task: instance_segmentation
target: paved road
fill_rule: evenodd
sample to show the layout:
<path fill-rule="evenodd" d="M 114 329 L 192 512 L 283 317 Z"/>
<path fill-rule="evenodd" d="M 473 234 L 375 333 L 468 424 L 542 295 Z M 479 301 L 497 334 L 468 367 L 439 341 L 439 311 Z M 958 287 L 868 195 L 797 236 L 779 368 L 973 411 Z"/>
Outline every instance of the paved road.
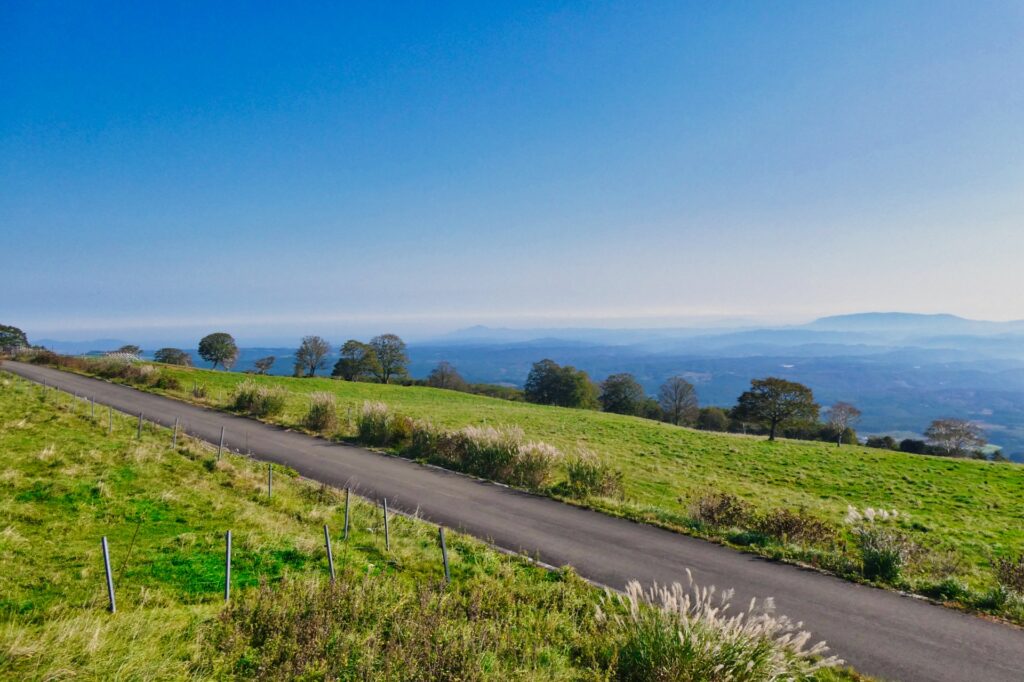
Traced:
<path fill-rule="evenodd" d="M 370 499 L 387 498 L 393 507 L 409 512 L 418 510 L 425 519 L 475 535 L 508 550 L 526 552 L 553 566 L 570 565 L 586 578 L 621 589 L 628 579 L 666 583 L 684 578 L 684 568 L 690 568 L 698 584 L 736 589 L 736 607 L 748 603 L 751 597 L 774 597 L 779 612 L 801 621 L 819 639 L 825 639 L 837 655 L 862 672 L 885 679 L 930 682 L 965 680 L 991 682 L 1024 680 L 1024 630 L 1002 625 L 889 592 L 857 585 L 811 571 L 771 562 L 700 540 L 586 510 L 398 458 L 379 455 L 357 447 L 341 445 L 103 381 L 21 363 L 6 362 L 4 370 L 78 394 L 135 415 L 141 410 L 147 419 L 169 427 L 180 416 L 186 432 L 216 444 L 223 425 L 228 447 L 238 450 L 248 449 L 254 457 L 290 466 L 306 477 L 340 487 L 348 485 Z"/>

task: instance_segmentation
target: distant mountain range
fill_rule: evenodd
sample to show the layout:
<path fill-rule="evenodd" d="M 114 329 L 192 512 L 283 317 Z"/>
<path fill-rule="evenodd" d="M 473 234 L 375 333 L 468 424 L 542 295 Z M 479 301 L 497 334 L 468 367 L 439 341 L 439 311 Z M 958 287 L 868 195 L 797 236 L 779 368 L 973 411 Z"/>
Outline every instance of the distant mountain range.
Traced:
<path fill-rule="evenodd" d="M 730 406 L 753 378 L 776 374 L 809 385 L 824 405 L 841 399 L 856 403 L 864 412 L 860 433 L 886 433 L 902 436 L 920 434 L 933 418 L 951 416 L 973 419 L 985 425 L 989 439 L 1024 461 L 1024 321 L 997 322 L 970 320 L 951 315 L 925 315 L 902 313 L 868 313 L 827 317 L 802 325 L 770 327 L 613 329 L 574 328 L 505 329 L 480 326 L 460 330 L 428 342 L 409 344 L 412 376 L 423 377 L 442 359 L 453 363 L 468 381 L 522 385 L 533 362 L 546 358 L 585 369 L 596 381 L 616 372 L 632 372 L 651 395 L 667 377 L 680 374 L 696 384 L 701 403 Z M 295 348 L 244 348 L 235 369 L 249 369 L 256 358 L 276 355 L 275 373 L 291 374 Z M 114 349 L 125 342 L 108 339 L 85 342 L 36 341 L 57 351 L 75 353 Z M 345 339 L 331 339 L 337 346 Z"/>

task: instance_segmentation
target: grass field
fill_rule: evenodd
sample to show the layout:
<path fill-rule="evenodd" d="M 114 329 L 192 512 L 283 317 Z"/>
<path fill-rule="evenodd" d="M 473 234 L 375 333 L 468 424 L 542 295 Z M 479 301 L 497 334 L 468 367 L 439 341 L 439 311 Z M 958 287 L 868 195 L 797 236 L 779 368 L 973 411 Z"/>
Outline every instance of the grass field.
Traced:
<path fill-rule="evenodd" d="M 221 408 L 229 404 L 236 384 L 249 379 L 288 390 L 285 410 L 270 420 L 298 428 L 309 403 L 309 393 L 325 391 L 336 395 L 341 417 L 338 437 L 354 438 L 352 418 L 366 401 L 382 401 L 398 413 L 448 428 L 485 424 L 520 426 L 528 439 L 545 441 L 569 453 L 583 446 L 624 472 L 625 499 L 588 499 L 589 505 L 610 512 L 743 546 L 766 555 L 808 563 L 856 578 L 856 557 L 842 523 L 849 506 L 894 509 L 901 513 L 896 526 L 924 551 L 906 568 L 898 586 L 948 601 L 962 603 L 1020 621 L 1024 616 L 1019 600 L 992 596 L 996 585 L 991 558 L 1024 552 L 1024 467 L 1018 464 L 951 459 L 819 442 L 791 441 L 697 431 L 634 417 L 513 402 L 438 389 L 270 376 L 255 377 L 235 373 L 166 366 L 160 372 L 181 384 L 174 390 L 148 389 L 191 401 L 194 384 L 206 389 L 206 397 L 197 401 Z M 689 510 L 693 501 L 709 491 L 722 491 L 737 495 L 763 511 L 803 508 L 840 529 L 840 546 L 826 551 L 797 543 L 754 538 L 742 529 L 712 528 L 694 522 Z"/>
<path fill-rule="evenodd" d="M 7 679 L 332 679 L 624 679 L 647 664 L 631 654 L 644 648 L 652 627 L 628 622 L 629 605 L 606 596 L 568 572 L 549 572 L 455 533 L 448 537 L 453 582 L 444 586 L 436 528 L 415 519 L 391 517 L 391 551 L 385 549 L 380 508 L 354 498 L 350 540 L 341 540 L 344 494 L 297 478 L 285 468 L 276 468 L 273 497 L 267 498 L 265 466 L 231 454 L 218 461 L 212 449 L 184 437 L 174 450 L 166 429 L 150 428 L 136 441 L 134 419 L 118 416 L 111 436 L 65 394 L 60 404 L 33 384 L 0 372 L 0 566 L 0 677 Z M 746 672 L 735 679 L 769 679 L 773 669 L 799 673 L 810 665 L 772 644 L 742 647 L 703 647 L 705 652 L 729 651 L 734 661 L 664 659 L 663 663 L 700 680 L 700 670 L 724 662 Z M 109 537 L 119 612 L 108 614 L 99 538 Z M 232 605 L 223 606 L 224 530 L 234 532 Z M 322 531 L 323 523 L 332 528 L 339 581 L 329 586 Z M 688 635 L 717 642 L 725 635 L 710 623 L 697 622 Z M 822 680 L 854 679 L 853 673 L 822 668 L 807 677 Z M 598 604 L 612 620 L 599 621 Z M 658 629 L 669 622 L 657 616 Z"/>

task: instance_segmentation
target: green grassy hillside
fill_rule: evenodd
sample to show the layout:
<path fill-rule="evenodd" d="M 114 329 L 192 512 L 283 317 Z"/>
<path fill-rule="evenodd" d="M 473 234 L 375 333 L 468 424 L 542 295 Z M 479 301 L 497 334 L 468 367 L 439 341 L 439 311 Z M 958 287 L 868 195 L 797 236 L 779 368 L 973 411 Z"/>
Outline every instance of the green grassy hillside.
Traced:
<path fill-rule="evenodd" d="M 568 572 L 551 573 L 455 533 L 448 536 L 453 582 L 444 586 L 435 526 L 400 516 L 391 517 L 391 550 L 385 549 L 381 509 L 354 498 L 350 540 L 342 540 L 344 495 L 276 468 L 273 497 L 267 498 L 265 466 L 231 454 L 218 461 L 212 449 L 184 437 L 173 450 L 167 429 L 148 428 L 136 441 L 134 420 L 120 415 L 108 437 L 105 418 L 93 423 L 69 396 L 47 395 L 37 386 L 0 372 L 0 628 L 0 679 L 205 679 L 209 678 L 310 679 L 608 679 L 643 670 L 644 661 L 631 656 L 653 632 L 629 621 L 627 604 L 607 597 Z M 700 660 L 701 656 L 664 661 L 692 674 L 719 663 L 754 670 L 736 679 L 765 680 L 773 670 L 805 671 L 810 666 L 778 646 L 755 646 L 703 648 L 720 659 L 727 650 L 732 660 Z M 109 536 L 119 612 L 108 614 L 99 538 Z M 223 607 L 223 532 L 233 530 L 233 595 L 230 607 Z M 328 584 L 322 525 L 332 528 L 338 579 L 333 587 Z M 711 621 L 696 623 L 691 635 L 712 643 L 725 635 Z M 848 673 L 818 670 L 813 679 L 852 679 Z M 676 627 L 666 618 L 655 618 L 658 627 Z M 600 621 L 599 604 L 613 620 Z"/>
<path fill-rule="evenodd" d="M 855 580 L 864 580 L 862 558 L 845 520 L 849 506 L 899 511 L 898 521 L 889 524 L 909 546 L 895 549 L 906 558 L 899 577 L 886 581 L 905 589 L 1024 621 L 1022 600 L 998 586 L 992 558 L 1017 556 L 1024 548 L 1024 468 L 1018 464 L 946 459 L 811 441 L 780 440 L 698 431 L 633 417 L 542 406 L 431 388 L 249 375 L 164 366 L 158 371 L 164 382 L 142 381 L 143 388 L 220 408 L 229 407 L 233 390 L 244 380 L 287 390 L 284 411 L 268 420 L 299 428 L 311 393 L 324 391 L 336 395 L 340 425 L 335 437 L 355 438 L 355 418 L 365 401 L 383 401 L 396 413 L 452 430 L 469 425 L 518 425 L 529 439 L 549 442 L 566 454 L 585 448 L 624 474 L 625 498 L 591 498 L 581 502 L 607 512 L 658 524 L 783 559 L 808 563 Z M 762 524 L 734 521 L 715 524 L 693 513 L 693 505 L 710 494 L 727 493 L 751 505 L 752 515 L 776 515 L 781 510 L 801 510 L 834 529 L 802 540 L 792 524 L 774 523 L 785 532 L 765 535 Z M 194 386 L 206 395 L 194 398 Z"/>

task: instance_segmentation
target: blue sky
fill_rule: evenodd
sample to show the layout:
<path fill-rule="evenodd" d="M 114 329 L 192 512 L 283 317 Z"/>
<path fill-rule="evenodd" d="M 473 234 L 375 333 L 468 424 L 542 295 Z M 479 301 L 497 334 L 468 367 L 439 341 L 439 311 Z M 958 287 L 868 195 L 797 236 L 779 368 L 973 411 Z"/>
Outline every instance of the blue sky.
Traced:
<path fill-rule="evenodd" d="M 31 336 L 183 338 L 220 327 L 250 341 L 286 340 L 308 332 L 335 336 L 393 330 L 415 335 L 476 324 L 531 326 L 707 323 L 738 318 L 782 322 L 863 310 L 941 311 L 989 319 L 1024 319 L 1024 8 L 1018 2 L 930 2 L 682 3 L 307 3 L 4 3 L 0 15 L 0 229 L 5 247 L 0 322 L 21 325 Z"/>

